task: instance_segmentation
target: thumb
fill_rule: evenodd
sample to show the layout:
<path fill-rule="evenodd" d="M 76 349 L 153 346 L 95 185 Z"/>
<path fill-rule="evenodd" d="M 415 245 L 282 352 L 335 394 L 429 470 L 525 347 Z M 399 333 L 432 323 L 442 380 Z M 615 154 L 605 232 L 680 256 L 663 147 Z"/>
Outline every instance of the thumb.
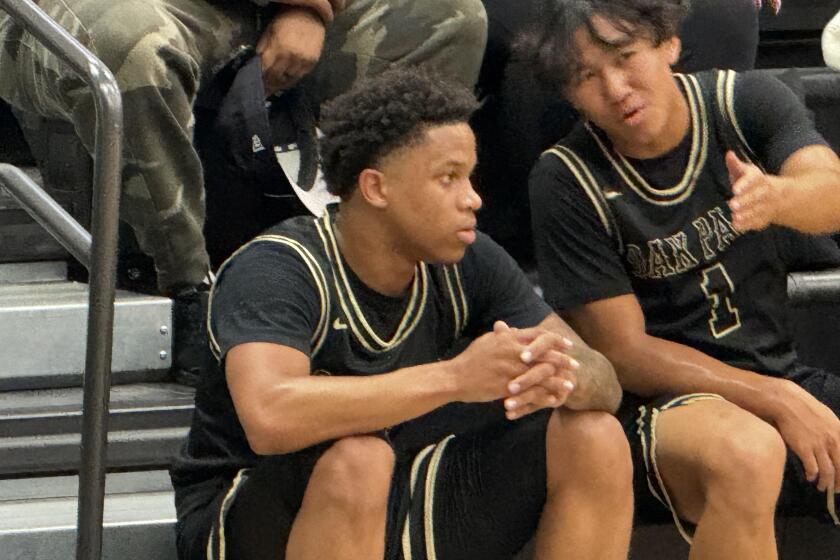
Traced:
<path fill-rule="evenodd" d="M 499 320 L 494 323 L 493 328 L 493 332 L 497 334 L 507 332 L 511 330 L 510 327 L 503 321 Z"/>
<path fill-rule="evenodd" d="M 726 152 L 725 161 L 727 169 L 729 175 L 730 183 L 734 183 L 742 176 L 746 173 L 747 165 L 738 158 L 732 150 Z"/>

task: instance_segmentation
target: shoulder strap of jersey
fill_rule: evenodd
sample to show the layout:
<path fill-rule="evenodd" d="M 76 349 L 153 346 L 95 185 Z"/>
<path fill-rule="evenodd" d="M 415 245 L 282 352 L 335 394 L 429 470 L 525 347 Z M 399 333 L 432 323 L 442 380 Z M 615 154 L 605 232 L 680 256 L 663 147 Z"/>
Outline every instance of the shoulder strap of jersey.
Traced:
<path fill-rule="evenodd" d="M 543 153 L 550 154 L 558 158 L 572 173 L 595 209 L 601 223 L 609 237 L 615 242 L 620 253 L 624 252 L 623 243 L 617 223 L 607 201 L 603 188 L 597 181 L 588 164 L 574 151 L 570 148 L 558 143 Z"/>
<path fill-rule="evenodd" d="M 241 247 L 228 258 L 218 269 L 217 276 L 220 276 L 229 263 L 240 253 L 252 245 L 258 243 L 277 243 L 291 248 L 300 258 L 308 270 L 313 279 L 319 295 L 320 305 L 320 316 L 315 330 L 310 339 L 311 352 L 313 356 L 319 351 L 326 337 L 330 313 L 330 298 L 329 285 L 318 260 L 308 247 L 292 236 L 270 231 L 255 238 Z M 209 297 L 207 321 L 207 328 L 211 350 L 217 359 L 221 358 L 220 346 L 213 333 L 210 314 L 215 289 L 215 285 L 211 290 Z"/>
<path fill-rule="evenodd" d="M 439 270 L 442 276 L 447 289 L 452 308 L 454 324 L 454 333 L 456 338 L 462 335 L 469 321 L 469 310 L 466 295 L 464 289 L 460 263 L 438 266 L 432 267 L 435 271 Z"/>
<path fill-rule="evenodd" d="M 727 150 L 732 149 L 740 159 L 750 162 L 763 169 L 759 159 L 748 143 L 738 123 L 735 111 L 735 84 L 737 73 L 731 70 L 717 70 L 710 74 L 715 80 L 715 93 L 713 97 L 715 105 L 714 116 L 719 139 Z"/>

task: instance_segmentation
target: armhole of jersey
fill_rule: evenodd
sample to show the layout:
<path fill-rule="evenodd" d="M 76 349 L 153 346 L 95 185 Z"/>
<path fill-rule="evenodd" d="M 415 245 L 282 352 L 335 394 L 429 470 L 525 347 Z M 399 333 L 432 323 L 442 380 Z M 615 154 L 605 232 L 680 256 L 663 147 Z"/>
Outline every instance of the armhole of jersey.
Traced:
<path fill-rule="evenodd" d="M 469 311 L 466 296 L 464 291 L 462 277 L 459 264 L 443 266 L 443 271 L 452 307 L 456 339 L 462 335 L 469 321 Z"/>
<path fill-rule="evenodd" d="M 616 244 L 620 253 L 623 253 L 623 244 L 620 233 L 602 190 L 595 179 L 591 171 L 584 161 L 573 151 L 567 147 L 558 144 L 545 151 L 544 154 L 551 154 L 561 160 L 572 173 L 592 204 L 607 234 Z"/>
<path fill-rule="evenodd" d="M 310 251 L 297 240 L 281 235 L 263 235 L 257 237 L 234 252 L 219 268 L 217 272 L 217 278 L 233 258 L 252 244 L 263 242 L 273 242 L 288 246 L 298 254 L 308 269 L 314 281 L 319 294 L 320 306 L 320 316 L 315 330 L 310 339 L 311 357 L 317 353 L 324 341 L 327 331 L 330 303 L 328 286 L 322 270 L 317 261 Z M 207 329 L 209 338 L 210 348 L 217 360 L 221 360 L 221 349 L 213 332 L 211 319 L 212 305 L 215 290 L 215 286 L 210 290 L 207 318 Z"/>
<path fill-rule="evenodd" d="M 726 139 L 727 148 L 733 149 L 741 159 L 753 163 L 763 170 L 759 159 L 749 145 L 737 120 L 734 104 L 736 72 L 732 70 L 719 70 L 717 74 L 716 95 L 717 114 L 721 123 L 722 131 Z"/>

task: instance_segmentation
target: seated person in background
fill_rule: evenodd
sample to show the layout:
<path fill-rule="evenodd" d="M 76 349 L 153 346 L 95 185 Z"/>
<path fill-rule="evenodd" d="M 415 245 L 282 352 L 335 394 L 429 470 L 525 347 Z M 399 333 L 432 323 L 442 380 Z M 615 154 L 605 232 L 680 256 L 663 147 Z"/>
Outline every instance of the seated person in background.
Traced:
<path fill-rule="evenodd" d="M 578 120 L 578 115 L 571 106 L 552 91 L 543 89 L 530 73 L 527 64 L 519 64 L 513 44 L 523 32 L 540 23 L 551 8 L 545 0 L 483 0 L 489 21 L 487 47 L 478 82 L 479 93 L 484 98 L 482 107 L 472 121 L 478 138 L 480 156 L 477 177 L 477 186 L 485 201 L 485 209 L 479 217 L 479 226 L 514 256 L 520 264 L 533 264 L 531 231 L 520 224 L 530 220 L 527 186 L 528 173 L 542 152 L 568 133 Z M 676 67 L 680 72 L 693 72 L 717 67 L 742 71 L 754 68 L 759 38 L 759 10 L 754 0 L 693 0 L 679 31 L 682 47 Z M 777 2 L 769 2 L 775 9 Z"/>
<path fill-rule="evenodd" d="M 633 449 L 637 478 L 637 508 L 642 516 L 664 510 L 652 497 L 669 509 L 686 540 L 694 524 L 692 558 L 775 559 L 774 516 L 778 498 L 780 511 L 837 519 L 836 491 L 840 486 L 840 376 L 799 364 L 786 315 L 786 267 L 778 249 L 789 228 L 813 235 L 840 230 L 840 160 L 815 130 L 804 107 L 785 85 L 759 72 L 711 71 L 688 75 L 672 74 L 671 66 L 679 57 L 680 43 L 675 34 L 686 8 L 680 0 L 592 0 L 560 3 L 540 33 L 528 38 L 534 71 L 568 99 L 585 118 L 566 138 L 545 153 L 532 171 L 530 185 L 535 243 L 541 283 L 548 301 L 588 343 L 611 360 L 628 395 L 620 413 Z"/>
<path fill-rule="evenodd" d="M 826 65 L 836 70 L 840 70 L 840 10 L 828 23 L 823 31 L 821 41 L 822 52 Z"/>
<path fill-rule="evenodd" d="M 110 0 L 39 0 L 38 5 L 112 69 L 122 93 L 124 117 L 124 158 L 121 218 L 133 228 L 141 249 L 154 259 L 160 294 L 176 297 L 174 366 L 189 370 L 192 364 L 180 363 L 182 346 L 181 310 L 198 309 L 193 303 L 211 268 L 202 231 L 205 214 L 202 165 L 192 143 L 194 121 L 193 108 L 198 91 L 224 63 L 233 58 L 241 45 L 255 45 L 262 58 L 266 96 L 283 91 L 309 75 L 312 99 L 325 100 L 349 88 L 356 79 L 381 72 L 392 63 L 409 64 L 425 63 L 470 88 L 476 81 L 486 38 L 486 17 L 480 0 L 457 0 L 453 2 L 418 2 L 406 0 L 139 0 L 114 2 Z M 89 152 L 93 150 L 95 114 L 93 96 L 82 80 L 2 11 L 0 14 L 0 97 L 19 110 L 72 122 Z M 198 317 L 186 317 L 187 328 L 194 329 Z"/>
<path fill-rule="evenodd" d="M 181 558 L 274 559 L 510 559 L 535 532 L 538 559 L 626 559 L 632 518 L 631 467 L 628 445 L 612 412 L 619 406 L 620 390 L 610 363 L 580 340 L 535 293 L 511 257 L 474 227 L 481 201 L 469 181 L 476 162 L 475 139 L 467 122 L 477 103 L 469 90 L 403 69 L 367 81 L 327 106 L 322 115 L 324 173 L 329 189 L 342 200 L 322 216 L 289 219 L 244 246 L 223 265 L 211 294 L 210 337 L 223 369 L 208 376 L 198 390 L 192 429 L 171 475 L 176 492 L 178 547 Z"/>

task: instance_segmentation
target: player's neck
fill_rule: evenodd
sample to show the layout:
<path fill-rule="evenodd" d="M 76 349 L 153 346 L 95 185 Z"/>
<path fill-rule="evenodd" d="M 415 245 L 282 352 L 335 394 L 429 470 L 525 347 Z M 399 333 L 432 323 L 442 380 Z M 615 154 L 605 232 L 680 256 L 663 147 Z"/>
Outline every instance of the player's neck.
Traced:
<path fill-rule="evenodd" d="M 353 208 L 352 203 L 342 202 L 341 209 L 336 216 L 335 225 L 338 246 L 347 264 L 361 281 L 370 288 L 384 295 L 395 296 L 401 295 L 407 290 L 414 278 L 416 262 L 406 258 L 390 243 L 390 235 L 380 220 L 368 215 L 359 208 Z"/>

